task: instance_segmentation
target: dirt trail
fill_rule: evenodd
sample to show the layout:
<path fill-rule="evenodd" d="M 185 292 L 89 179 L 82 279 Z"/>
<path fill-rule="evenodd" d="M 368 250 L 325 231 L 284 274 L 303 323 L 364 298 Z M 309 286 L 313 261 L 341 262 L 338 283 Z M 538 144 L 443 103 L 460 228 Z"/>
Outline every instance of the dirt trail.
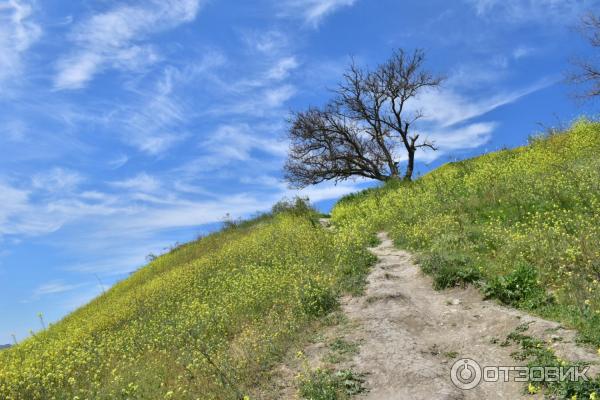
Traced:
<path fill-rule="evenodd" d="M 559 358 L 599 362 L 594 350 L 575 346 L 575 332 L 564 329 L 557 323 L 544 320 L 482 299 L 481 295 L 475 288 L 434 291 L 432 283 L 411 260 L 411 254 L 396 249 L 386 234 L 380 233 L 381 244 L 371 250 L 379 259 L 369 276 L 364 296 L 343 298 L 342 308 L 350 321 L 350 330 L 325 332 L 324 337 L 339 337 L 360 344 L 360 350 L 351 361 L 337 367 L 350 368 L 366 375 L 367 392 L 358 398 L 373 400 L 466 399 L 497 399 L 542 398 L 539 394 L 535 396 L 524 395 L 524 384 L 512 382 L 482 383 L 472 390 L 461 390 L 454 386 L 450 378 L 451 365 L 459 358 L 475 359 L 481 366 L 507 366 L 520 365 L 509 355 L 518 349 L 513 345 L 503 347 L 498 344 L 523 323 L 531 323 L 526 334 L 551 341 Z M 326 350 L 324 343 L 316 343 L 307 350 L 307 356 L 316 361 Z"/>

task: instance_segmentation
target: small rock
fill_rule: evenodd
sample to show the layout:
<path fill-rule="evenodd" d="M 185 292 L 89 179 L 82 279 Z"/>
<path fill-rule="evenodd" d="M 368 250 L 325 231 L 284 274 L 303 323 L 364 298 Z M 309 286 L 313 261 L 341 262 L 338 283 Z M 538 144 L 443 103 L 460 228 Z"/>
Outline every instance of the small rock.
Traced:
<path fill-rule="evenodd" d="M 451 304 L 453 305 L 457 305 L 461 304 L 461 301 L 458 299 L 453 299 L 452 301 L 451 299 Z"/>

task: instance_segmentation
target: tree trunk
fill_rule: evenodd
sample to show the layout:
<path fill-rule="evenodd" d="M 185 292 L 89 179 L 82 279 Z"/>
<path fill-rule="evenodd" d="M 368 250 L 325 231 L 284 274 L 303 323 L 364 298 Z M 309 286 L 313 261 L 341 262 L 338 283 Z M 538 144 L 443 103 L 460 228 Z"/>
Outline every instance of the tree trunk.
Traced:
<path fill-rule="evenodd" d="M 413 148 L 409 148 L 407 152 L 408 152 L 408 161 L 406 171 L 404 178 L 405 181 L 411 181 L 412 179 L 413 172 L 414 168 L 414 163 L 415 149 Z"/>
<path fill-rule="evenodd" d="M 384 179 L 385 182 L 396 181 L 400 181 L 400 177 L 398 173 L 395 173 L 388 176 Z"/>

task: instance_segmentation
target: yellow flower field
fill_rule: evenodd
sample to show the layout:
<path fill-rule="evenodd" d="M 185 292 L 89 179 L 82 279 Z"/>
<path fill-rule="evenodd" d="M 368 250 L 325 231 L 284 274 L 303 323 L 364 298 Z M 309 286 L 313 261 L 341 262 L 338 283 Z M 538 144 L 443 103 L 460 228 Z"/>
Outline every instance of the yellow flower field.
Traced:
<path fill-rule="evenodd" d="M 349 196 L 338 203 L 332 214 L 336 223 L 359 221 L 370 226 L 370 231 L 384 229 L 389 230 L 397 245 L 416 251 L 425 270 L 433 275 L 438 288 L 469 282 L 480 284 L 485 293 L 502 301 L 564 322 L 579 329 L 584 340 L 600 345 L 600 169 L 600 123 L 583 120 L 576 123 L 567 131 L 544 137 L 534 137 L 529 146 L 487 154 L 478 158 L 447 164 L 412 183 L 399 183 Z"/>
<path fill-rule="evenodd" d="M 179 248 L 158 258 L 106 293 L 43 332 L 38 333 L 13 348 L 0 353 L 0 398 L 8 400 L 91 399 L 241 399 L 267 380 L 270 369 L 311 321 L 331 311 L 336 305 L 337 296 L 365 274 L 372 257 L 365 250 L 366 240 L 359 226 L 350 224 L 334 233 L 321 228 L 310 213 L 281 212 L 230 228 Z"/>

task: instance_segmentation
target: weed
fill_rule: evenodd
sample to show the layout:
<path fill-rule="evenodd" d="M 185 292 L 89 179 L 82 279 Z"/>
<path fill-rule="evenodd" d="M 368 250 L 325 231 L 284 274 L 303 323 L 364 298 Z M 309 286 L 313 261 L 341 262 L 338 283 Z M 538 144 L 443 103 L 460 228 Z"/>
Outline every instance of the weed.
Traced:
<path fill-rule="evenodd" d="M 497 276 L 489 280 L 483 288 L 483 292 L 486 298 L 495 298 L 508 305 L 518 306 L 531 309 L 536 308 L 552 300 L 546 295 L 545 291 L 540 285 L 537 270 L 528 264 L 521 264 L 514 270 L 507 275 Z"/>
<path fill-rule="evenodd" d="M 509 334 L 506 340 L 509 343 L 514 343 L 519 345 L 520 349 L 512 354 L 513 358 L 519 361 L 527 361 L 527 365 L 531 367 L 553 367 L 566 369 L 577 366 L 582 368 L 585 364 L 577 363 L 571 363 L 556 356 L 552 348 L 548 347 L 546 343 L 538 339 L 524 334 L 527 330 L 530 324 L 522 324 Z M 533 394 L 532 387 L 537 389 L 544 388 L 544 392 L 549 398 L 572 399 L 596 399 L 600 394 L 600 376 L 594 379 L 573 381 L 569 380 L 559 381 L 542 381 L 530 382 L 528 386 L 528 391 Z"/>
<path fill-rule="evenodd" d="M 434 282 L 434 288 L 437 290 L 478 282 L 481 278 L 481 274 L 478 269 L 473 266 L 470 258 L 463 255 L 454 254 L 450 255 L 435 252 L 421 255 L 418 260 L 424 272 L 433 276 Z"/>
<path fill-rule="evenodd" d="M 356 343 L 352 343 L 345 340 L 341 338 L 337 338 L 329 345 L 330 351 L 325 358 L 325 361 L 330 362 L 328 363 L 336 364 L 346 360 L 358 353 L 359 345 Z"/>
<path fill-rule="evenodd" d="M 450 359 L 454 359 L 458 357 L 459 353 L 455 351 L 452 351 L 444 353 L 445 357 Z"/>
<path fill-rule="evenodd" d="M 364 382 L 364 378 L 351 370 L 335 371 L 319 368 L 300 375 L 298 384 L 300 396 L 304 399 L 311 400 L 340 400 L 347 399 L 353 395 L 359 394 L 365 391 Z"/>

